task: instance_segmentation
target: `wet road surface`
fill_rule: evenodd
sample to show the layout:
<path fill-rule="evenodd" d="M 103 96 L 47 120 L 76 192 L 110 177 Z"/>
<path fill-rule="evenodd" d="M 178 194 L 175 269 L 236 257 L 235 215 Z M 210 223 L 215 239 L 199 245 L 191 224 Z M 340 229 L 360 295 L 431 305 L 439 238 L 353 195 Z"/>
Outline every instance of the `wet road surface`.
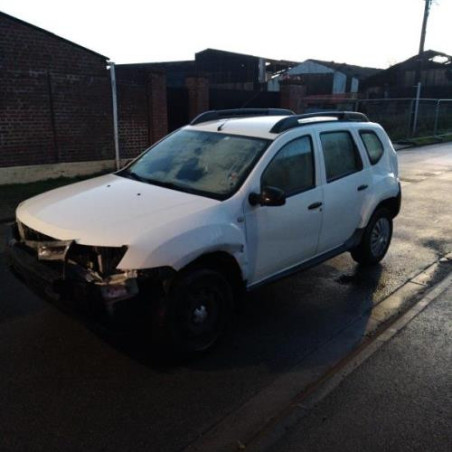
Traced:
<path fill-rule="evenodd" d="M 399 152 L 403 195 L 402 211 L 395 221 L 393 242 L 382 264 L 371 270 L 358 267 L 347 253 L 317 267 L 250 293 L 240 308 L 226 337 L 214 351 L 194 361 L 176 365 L 166 365 L 147 355 L 146 349 L 123 338 L 106 337 L 99 330 L 39 299 L 10 275 L 4 265 L 4 255 L 0 255 L 0 450 L 121 450 L 125 449 L 175 451 L 182 449 L 266 387 L 350 324 L 364 312 L 385 298 L 410 278 L 452 250 L 452 144 Z M 361 339 L 366 327 L 365 323 L 356 325 L 356 343 Z M 344 347 L 344 355 L 351 349 L 348 342 Z"/>

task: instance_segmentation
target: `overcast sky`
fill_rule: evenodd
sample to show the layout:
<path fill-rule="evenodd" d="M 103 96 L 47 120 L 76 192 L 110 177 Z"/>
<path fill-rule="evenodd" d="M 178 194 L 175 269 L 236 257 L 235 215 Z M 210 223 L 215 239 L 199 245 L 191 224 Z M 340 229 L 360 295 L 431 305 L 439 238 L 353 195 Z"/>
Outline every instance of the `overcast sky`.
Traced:
<path fill-rule="evenodd" d="M 164 61 L 193 59 L 196 51 L 213 48 L 277 59 L 301 61 L 312 58 L 383 68 L 413 56 L 418 51 L 424 4 L 423 0 L 169 0 L 129 0 L 125 1 L 85 0 L 0 0 L 0 10 L 109 57 L 117 63 Z M 432 49 L 452 54 L 452 0 L 434 0 L 429 20 L 425 49 Z"/>

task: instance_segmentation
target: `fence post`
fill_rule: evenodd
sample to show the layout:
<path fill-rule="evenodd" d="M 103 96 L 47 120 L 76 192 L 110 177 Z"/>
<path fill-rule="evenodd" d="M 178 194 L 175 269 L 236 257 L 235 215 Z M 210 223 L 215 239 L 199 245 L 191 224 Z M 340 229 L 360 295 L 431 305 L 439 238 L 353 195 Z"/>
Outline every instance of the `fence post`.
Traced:
<path fill-rule="evenodd" d="M 436 110 L 435 113 L 434 130 L 433 134 L 436 138 L 437 135 L 438 121 L 439 116 L 440 104 L 441 100 L 437 100 Z"/>
<path fill-rule="evenodd" d="M 416 132 L 418 116 L 419 105 L 421 89 L 421 82 L 418 82 L 417 85 L 416 95 L 415 106 L 413 122 L 412 133 L 413 138 Z"/>

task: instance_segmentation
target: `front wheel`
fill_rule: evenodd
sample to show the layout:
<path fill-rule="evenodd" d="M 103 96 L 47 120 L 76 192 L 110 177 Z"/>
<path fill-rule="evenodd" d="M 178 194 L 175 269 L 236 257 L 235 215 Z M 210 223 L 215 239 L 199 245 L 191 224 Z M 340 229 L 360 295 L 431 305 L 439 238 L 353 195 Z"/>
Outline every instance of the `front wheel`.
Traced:
<path fill-rule="evenodd" d="M 392 218 L 388 210 L 384 209 L 379 209 L 372 216 L 364 232 L 363 236 L 359 245 L 350 252 L 354 260 L 359 263 L 365 265 L 373 265 L 381 261 L 385 255 L 389 247 L 392 236 Z"/>
<path fill-rule="evenodd" d="M 183 273 L 176 278 L 155 319 L 154 326 L 160 342 L 162 342 L 173 351 L 181 353 L 197 353 L 205 351 L 213 346 L 222 334 L 232 311 L 232 290 L 227 280 L 218 272 L 208 269 L 195 269 Z"/>

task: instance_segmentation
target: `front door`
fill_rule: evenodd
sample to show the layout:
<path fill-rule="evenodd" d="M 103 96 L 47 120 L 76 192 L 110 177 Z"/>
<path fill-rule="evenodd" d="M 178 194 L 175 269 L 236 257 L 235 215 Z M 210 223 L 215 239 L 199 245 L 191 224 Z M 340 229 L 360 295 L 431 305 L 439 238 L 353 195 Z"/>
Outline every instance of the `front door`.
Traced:
<path fill-rule="evenodd" d="M 284 271 L 314 256 L 317 251 L 318 241 L 322 218 L 322 188 L 316 186 L 314 156 L 311 136 L 303 136 L 284 145 L 264 171 L 261 178 L 261 188 L 267 186 L 280 188 L 287 194 L 286 204 L 282 206 L 247 206 L 245 215 L 249 262 L 251 273 L 248 283 L 252 285 Z"/>

